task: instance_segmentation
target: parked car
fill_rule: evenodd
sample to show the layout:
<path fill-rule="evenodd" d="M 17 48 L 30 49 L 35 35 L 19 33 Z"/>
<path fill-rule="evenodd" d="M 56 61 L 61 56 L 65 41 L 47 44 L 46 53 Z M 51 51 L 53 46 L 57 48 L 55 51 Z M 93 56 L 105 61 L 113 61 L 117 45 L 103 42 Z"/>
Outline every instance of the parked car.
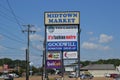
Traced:
<path fill-rule="evenodd" d="M 116 78 L 120 75 L 118 74 L 112 73 L 114 74 L 110 74 L 110 77 L 112 78 Z"/>
<path fill-rule="evenodd" d="M 91 74 L 82 74 L 81 76 L 80 74 L 80 79 L 92 79 L 94 76 Z"/>
<path fill-rule="evenodd" d="M 13 80 L 13 77 L 7 74 L 4 74 L 0 76 L 0 78 L 4 79 L 5 80 Z"/>
<path fill-rule="evenodd" d="M 10 73 L 9 75 L 15 78 L 16 78 L 20 77 L 15 73 Z"/>
<path fill-rule="evenodd" d="M 76 73 L 72 72 L 74 73 L 70 73 L 68 77 L 70 78 L 74 78 L 77 77 Z"/>
<path fill-rule="evenodd" d="M 105 77 L 110 78 L 111 75 L 109 73 L 105 73 L 104 75 Z"/>

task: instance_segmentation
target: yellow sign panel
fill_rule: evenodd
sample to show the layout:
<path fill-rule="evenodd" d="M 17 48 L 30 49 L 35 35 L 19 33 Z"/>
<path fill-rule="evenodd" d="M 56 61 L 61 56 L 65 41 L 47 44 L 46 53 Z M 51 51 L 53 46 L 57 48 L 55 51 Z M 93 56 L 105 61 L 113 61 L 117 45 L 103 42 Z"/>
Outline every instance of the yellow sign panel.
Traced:
<path fill-rule="evenodd" d="M 80 12 L 45 12 L 45 25 L 58 24 L 79 24 L 80 20 Z"/>

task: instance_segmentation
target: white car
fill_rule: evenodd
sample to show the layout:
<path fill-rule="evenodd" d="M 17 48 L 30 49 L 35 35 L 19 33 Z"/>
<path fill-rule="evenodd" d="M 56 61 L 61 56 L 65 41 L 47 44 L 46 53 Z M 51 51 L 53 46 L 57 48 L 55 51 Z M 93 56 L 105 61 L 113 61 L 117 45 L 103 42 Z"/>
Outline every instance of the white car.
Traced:
<path fill-rule="evenodd" d="M 111 75 L 108 73 L 103 74 L 105 75 L 105 77 L 109 78 Z"/>
<path fill-rule="evenodd" d="M 77 77 L 76 73 L 72 72 L 74 73 L 70 73 L 68 77 L 70 78 L 74 78 Z"/>
<path fill-rule="evenodd" d="M 14 73 L 10 73 L 9 75 L 15 78 L 16 78 L 20 77 L 18 75 Z"/>

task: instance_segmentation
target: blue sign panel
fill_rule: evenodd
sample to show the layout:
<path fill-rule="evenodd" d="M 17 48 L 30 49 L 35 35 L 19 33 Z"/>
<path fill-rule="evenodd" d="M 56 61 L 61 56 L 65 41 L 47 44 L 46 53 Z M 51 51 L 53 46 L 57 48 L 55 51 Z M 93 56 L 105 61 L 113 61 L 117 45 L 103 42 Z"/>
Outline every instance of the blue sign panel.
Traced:
<path fill-rule="evenodd" d="M 65 51 L 77 51 L 77 41 L 63 41 L 59 42 L 47 42 L 47 50 L 52 50 L 57 51 L 55 50 L 60 51 L 62 51 L 60 50 Z"/>

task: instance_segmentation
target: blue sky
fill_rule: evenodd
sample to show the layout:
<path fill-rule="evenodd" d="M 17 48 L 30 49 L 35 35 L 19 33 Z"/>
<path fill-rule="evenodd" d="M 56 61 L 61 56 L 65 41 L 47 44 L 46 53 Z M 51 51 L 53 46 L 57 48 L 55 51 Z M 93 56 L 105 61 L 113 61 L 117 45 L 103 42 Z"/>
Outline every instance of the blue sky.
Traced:
<path fill-rule="evenodd" d="M 101 59 L 118 58 L 120 57 L 119 53 L 120 47 L 120 38 L 119 34 L 120 34 L 119 28 L 120 14 L 120 1 L 118 0 L 68 0 L 70 1 L 64 0 L 1 0 L 0 5 L 0 58 L 4 58 L 5 57 L 15 59 L 24 59 L 25 61 L 25 50 L 24 50 L 27 46 L 27 35 L 26 33 L 22 33 L 22 29 L 23 30 L 27 29 L 21 25 L 25 25 L 30 24 L 34 25 L 33 29 L 36 30 L 36 33 L 30 35 L 31 40 L 30 45 L 30 61 L 32 61 L 35 66 L 40 66 L 41 64 L 42 56 L 41 58 L 42 52 L 42 43 L 44 36 L 44 12 L 47 11 L 80 11 L 80 21 L 81 33 L 80 35 L 81 39 L 80 43 L 81 47 L 80 50 L 81 60 L 96 60 Z"/>

